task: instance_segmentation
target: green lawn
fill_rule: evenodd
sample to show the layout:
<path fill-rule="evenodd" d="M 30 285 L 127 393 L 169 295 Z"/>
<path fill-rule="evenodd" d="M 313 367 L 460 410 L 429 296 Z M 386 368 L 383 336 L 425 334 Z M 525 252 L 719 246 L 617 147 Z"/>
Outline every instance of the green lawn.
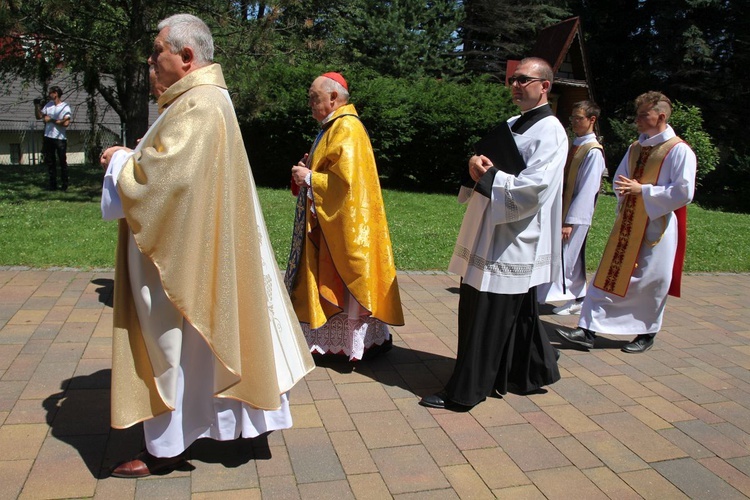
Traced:
<path fill-rule="evenodd" d="M 0 265 L 7 266 L 98 268 L 113 267 L 116 232 L 116 223 L 101 221 L 99 209 L 99 197 L 102 172 L 97 167 L 71 166 L 71 188 L 65 193 L 44 191 L 45 174 L 42 167 L 0 166 Z M 464 211 L 452 195 L 423 194 L 386 190 L 384 195 L 397 265 L 400 270 L 443 270 L 447 267 Z M 686 270 L 696 272 L 750 272 L 750 215 L 708 211 L 691 204 L 688 217 L 689 236 Z M 291 227 L 295 200 L 288 191 L 260 188 L 259 193 L 269 231 L 279 264 L 285 266 L 291 235 Z M 594 223 L 589 239 L 587 261 L 590 270 L 595 269 L 614 219 L 614 196 L 602 195 L 599 200 Z"/>

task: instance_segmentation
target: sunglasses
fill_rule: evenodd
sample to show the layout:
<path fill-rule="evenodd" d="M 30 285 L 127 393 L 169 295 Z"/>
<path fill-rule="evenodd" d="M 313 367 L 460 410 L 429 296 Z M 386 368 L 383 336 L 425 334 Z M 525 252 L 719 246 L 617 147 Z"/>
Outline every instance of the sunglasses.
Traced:
<path fill-rule="evenodd" d="M 544 78 L 533 77 L 524 75 L 519 75 L 517 76 L 511 76 L 508 80 L 509 85 L 512 86 L 517 82 L 519 85 L 524 86 L 534 81 L 545 81 Z"/>

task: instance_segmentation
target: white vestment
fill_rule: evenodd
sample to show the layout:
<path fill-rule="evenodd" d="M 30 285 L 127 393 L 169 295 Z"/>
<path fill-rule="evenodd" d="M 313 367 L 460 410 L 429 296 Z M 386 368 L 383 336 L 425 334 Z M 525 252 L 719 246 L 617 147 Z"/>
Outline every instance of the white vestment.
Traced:
<path fill-rule="evenodd" d="M 665 158 L 655 185 L 643 184 L 642 195 L 649 221 L 637 261 L 626 295 L 621 297 L 606 292 L 594 286 L 590 287 L 584 301 L 578 326 L 597 332 L 616 335 L 656 333 L 660 330 L 670 284 L 677 245 L 677 223 L 673 211 L 689 203 L 693 198 L 696 169 L 696 156 L 686 143 L 679 143 L 673 147 Z M 674 130 L 668 125 L 665 131 L 650 138 L 643 134 L 639 137 L 639 143 L 645 147 L 659 145 L 675 136 Z M 629 178 L 629 149 L 617 169 L 615 180 L 621 175 Z M 663 228 L 664 232 L 659 243 L 652 247 L 649 242 L 657 241 Z M 618 193 L 618 206 L 623 202 Z"/>
<path fill-rule="evenodd" d="M 526 167 L 518 176 L 502 172 L 503 165 L 495 165 L 498 169 L 492 185 L 491 199 L 463 186 L 459 197 L 460 203 L 470 196 L 452 258 L 448 270 L 463 277 L 463 282 L 482 292 L 501 294 L 521 294 L 538 285 L 549 282 L 560 273 L 562 192 L 562 182 L 569 141 L 557 117 L 549 116 L 538 121 L 522 134 L 512 134 Z M 508 120 L 508 126 L 512 127 L 519 115 Z"/>
<path fill-rule="evenodd" d="M 539 286 L 537 290 L 538 301 L 542 303 L 575 299 L 585 297 L 587 288 L 585 263 L 584 246 L 594 213 L 597 195 L 601 185 L 601 179 L 605 169 L 604 156 L 599 148 L 589 150 L 578 169 L 570 206 L 566 218 L 563 223 L 573 225 L 569 240 L 562 242 L 562 248 L 564 268 L 557 279 L 549 283 Z M 573 146 L 579 146 L 596 141 L 596 134 L 592 133 L 581 137 L 576 137 L 573 142 Z M 562 284 L 565 279 L 565 291 Z"/>

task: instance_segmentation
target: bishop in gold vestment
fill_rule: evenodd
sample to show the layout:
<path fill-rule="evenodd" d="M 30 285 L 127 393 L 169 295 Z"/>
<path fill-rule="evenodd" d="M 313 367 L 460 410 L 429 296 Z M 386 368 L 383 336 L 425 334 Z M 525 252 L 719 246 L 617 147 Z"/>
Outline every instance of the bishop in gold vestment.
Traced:
<path fill-rule="evenodd" d="M 182 25 L 205 34 L 208 30 L 199 18 L 179 14 L 162 22 L 149 63 L 155 67 L 157 82 L 167 88 L 158 100 L 160 116 L 133 151 L 124 148 L 106 151 L 101 162 L 107 166 L 102 202 L 104 218 L 120 220 L 115 277 L 112 389 L 112 427 L 122 429 L 143 421 L 147 452 L 115 469 L 113 475 L 141 478 L 174 463 L 165 459 L 179 456 L 195 439 L 206 437 L 226 441 L 292 426 L 286 392 L 314 366 L 275 264 L 241 134 L 220 66 L 209 62 L 213 54 L 200 56 L 192 38 L 180 41 L 170 37 L 170 28 Z"/>
<path fill-rule="evenodd" d="M 404 323 L 390 237 L 371 143 L 353 105 L 348 103 L 348 85 L 339 73 L 327 73 L 314 80 L 309 92 L 310 102 L 314 117 L 321 123 L 322 128 L 309 154 L 293 170 L 293 178 L 302 189 L 299 196 L 294 235 L 286 279 L 294 307 L 312 352 L 342 354 L 352 359 L 361 359 L 368 348 L 374 352 L 390 346 L 391 339 L 387 324 L 400 325 Z"/>

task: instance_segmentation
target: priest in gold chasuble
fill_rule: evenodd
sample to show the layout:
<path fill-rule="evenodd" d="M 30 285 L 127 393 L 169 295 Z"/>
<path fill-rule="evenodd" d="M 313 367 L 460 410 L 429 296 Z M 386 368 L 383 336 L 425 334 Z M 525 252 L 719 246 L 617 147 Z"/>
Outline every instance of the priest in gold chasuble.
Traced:
<path fill-rule="evenodd" d="M 321 130 L 308 154 L 292 169 L 293 185 L 299 188 L 292 245 L 285 280 L 295 309 L 311 351 L 320 354 L 341 354 L 354 361 L 389 349 L 392 341 L 388 325 L 403 325 L 404 321 L 392 248 L 373 150 L 366 130 L 359 118 L 354 105 L 348 103 L 348 83 L 339 73 L 327 73 L 315 79 L 309 90 L 309 102 L 314 118 L 321 123 Z"/>
<path fill-rule="evenodd" d="M 161 21 L 150 60 L 158 86 L 165 89 L 158 99 L 160 115 L 134 150 L 120 147 L 110 148 L 101 157 L 106 171 L 102 197 L 103 218 L 120 220 L 115 277 L 111 425 L 121 430 L 143 421 L 146 450 L 134 459 L 120 464 L 111 472 L 118 477 L 143 477 L 179 466 L 184 450 L 199 437 L 226 440 L 251 437 L 292 426 L 287 393 L 314 366 L 275 263 L 241 134 L 220 66 L 212 63 L 214 45 L 208 27 L 193 15 L 179 14 Z"/>
<path fill-rule="evenodd" d="M 587 348 L 593 347 L 597 333 L 636 336 L 634 340 L 621 348 L 625 353 L 641 353 L 650 349 L 661 326 L 668 293 L 679 297 L 679 286 L 685 251 L 685 207 L 692 200 L 695 184 L 696 156 L 689 146 L 677 136 L 668 122 L 672 109 L 670 99 L 658 92 L 647 92 L 636 99 L 636 124 L 641 136 L 631 146 L 617 169 L 613 186 L 618 199 L 618 215 L 592 284 L 583 303 L 578 329 L 571 331 L 559 329 L 558 333 L 571 342 Z"/>

